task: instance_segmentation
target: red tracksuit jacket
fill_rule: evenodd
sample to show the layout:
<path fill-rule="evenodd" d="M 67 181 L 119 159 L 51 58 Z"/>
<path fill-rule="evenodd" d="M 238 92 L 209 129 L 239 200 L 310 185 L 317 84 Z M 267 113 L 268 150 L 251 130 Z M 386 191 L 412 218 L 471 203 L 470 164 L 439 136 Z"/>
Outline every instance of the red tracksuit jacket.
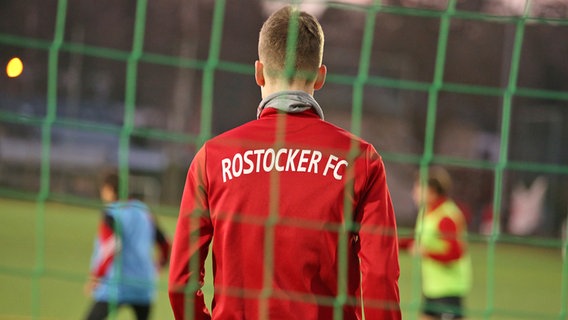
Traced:
<path fill-rule="evenodd" d="M 400 319 L 398 281 L 399 274 L 398 251 L 395 217 L 386 181 L 383 162 L 372 145 L 323 120 L 312 110 L 296 113 L 284 113 L 272 108 L 265 108 L 259 118 L 214 138 L 207 142 L 196 155 L 188 171 L 171 257 L 169 292 L 175 319 L 333 319 L 334 310 L 343 313 L 343 319 L 360 319 L 363 311 L 367 320 L 380 319 Z M 214 295 L 211 313 L 206 309 L 201 288 L 204 276 L 204 262 L 212 240 Z"/>

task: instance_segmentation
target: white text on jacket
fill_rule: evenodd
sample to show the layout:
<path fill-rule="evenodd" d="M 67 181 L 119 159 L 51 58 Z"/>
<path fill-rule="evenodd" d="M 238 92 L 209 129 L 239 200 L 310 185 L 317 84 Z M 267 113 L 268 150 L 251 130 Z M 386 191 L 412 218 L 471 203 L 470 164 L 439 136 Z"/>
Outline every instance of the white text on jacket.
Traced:
<path fill-rule="evenodd" d="M 281 172 L 302 172 L 326 175 L 330 174 L 335 180 L 341 180 L 343 177 L 343 173 L 348 165 L 347 161 L 331 154 L 324 159 L 322 152 L 316 150 L 302 149 L 291 149 L 283 148 L 275 150 L 271 148 L 263 149 L 248 150 L 242 153 L 237 153 L 231 158 L 225 158 L 221 160 L 223 182 L 256 172 L 270 172 L 274 170 Z M 325 164 L 322 168 L 319 164 Z"/>

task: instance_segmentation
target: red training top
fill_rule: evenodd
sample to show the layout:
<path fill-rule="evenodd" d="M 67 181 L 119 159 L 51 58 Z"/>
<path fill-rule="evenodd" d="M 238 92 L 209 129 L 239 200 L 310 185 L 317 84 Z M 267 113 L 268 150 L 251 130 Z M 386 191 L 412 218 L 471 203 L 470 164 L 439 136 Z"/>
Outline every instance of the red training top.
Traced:
<path fill-rule="evenodd" d="M 312 110 L 295 113 L 284 113 L 272 108 L 265 108 L 259 118 L 210 140 L 197 153 L 188 171 L 172 251 L 169 285 L 170 302 L 176 319 L 333 319 L 334 305 L 346 320 L 362 318 L 362 299 L 366 319 L 400 319 L 398 282 L 399 270 L 395 216 L 386 182 L 385 169 L 381 158 L 372 145 L 323 120 Z M 201 290 L 204 276 L 204 263 L 212 239 L 214 292 L 211 314 L 206 308 Z"/>

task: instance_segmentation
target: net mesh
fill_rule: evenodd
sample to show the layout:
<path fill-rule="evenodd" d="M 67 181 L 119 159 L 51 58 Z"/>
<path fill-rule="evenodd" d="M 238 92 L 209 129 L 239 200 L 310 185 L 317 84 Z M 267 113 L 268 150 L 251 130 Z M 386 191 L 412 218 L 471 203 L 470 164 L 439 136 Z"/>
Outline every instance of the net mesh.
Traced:
<path fill-rule="evenodd" d="M 536 16 L 531 14 L 531 1 L 525 2 L 522 11 L 515 15 L 499 15 L 461 9 L 457 0 L 440 1 L 443 6 L 423 8 L 386 3 L 377 0 L 363 5 L 329 2 L 327 6 L 336 12 L 359 11 L 364 19 L 356 73 L 330 71 L 327 81 L 329 86 L 345 86 L 351 88 L 350 130 L 364 136 L 365 98 L 370 90 L 389 89 L 426 96 L 423 149 L 418 153 L 381 151 L 387 166 L 407 165 L 420 167 L 423 175 L 432 163 L 459 169 L 479 170 L 492 173 L 491 207 L 495 209 L 488 233 L 471 235 L 471 242 L 478 244 L 478 258 L 475 262 L 477 288 L 467 310 L 471 318 L 496 319 L 510 318 L 521 319 L 567 319 L 568 264 L 562 262 L 560 253 L 553 260 L 561 270 L 555 270 L 550 290 L 555 292 L 557 304 L 545 310 L 525 310 L 516 303 L 500 303 L 500 295 L 510 293 L 498 286 L 499 280 L 508 271 L 499 271 L 500 243 L 529 245 L 538 249 L 553 248 L 566 253 L 566 245 L 556 234 L 551 237 L 517 237 L 503 232 L 504 196 L 508 191 L 505 178 L 513 171 L 566 179 L 568 167 L 562 160 L 554 161 L 525 160 L 521 157 L 512 158 L 510 144 L 515 127 L 513 111 L 516 100 L 530 99 L 547 102 L 555 107 L 560 106 L 560 114 L 564 116 L 568 91 L 519 86 L 519 74 L 522 63 L 523 42 L 527 32 L 527 26 L 563 29 L 568 25 L 568 19 Z M 53 33 L 44 37 L 27 36 L 4 30 L 0 33 L 0 46 L 36 51 L 46 58 L 45 113 L 25 114 L 7 108 L 9 100 L 5 99 L 0 110 L 0 125 L 40 131 L 39 167 L 31 172 L 39 177 L 36 191 L 7 184 L 0 187 L 0 196 L 24 200 L 35 204 L 34 230 L 28 235 L 33 241 L 33 266 L 29 268 L 0 263 L 0 276 L 5 277 L 23 277 L 31 280 L 31 301 L 28 316 L 34 319 L 42 319 L 45 280 L 63 279 L 75 282 L 83 281 L 83 274 L 46 267 L 46 246 L 51 241 L 46 231 L 46 213 L 52 201 L 84 205 L 98 205 L 92 198 L 62 193 L 53 190 L 58 177 L 53 174 L 55 128 L 65 128 L 77 133 L 110 135 L 117 138 L 116 157 L 121 183 L 120 195 L 123 199 L 132 188 L 133 144 L 134 138 L 153 140 L 197 148 L 215 133 L 213 99 L 221 94 L 215 84 L 216 79 L 226 76 L 252 76 L 251 64 L 238 63 L 222 57 L 223 32 L 227 30 L 226 21 L 231 14 L 225 1 L 217 0 L 212 6 L 209 44 L 204 60 L 180 55 L 153 53 L 145 50 L 146 25 L 151 2 L 137 0 L 131 11 L 133 16 L 130 49 L 116 48 L 73 41 L 68 38 L 71 2 L 59 0 L 53 13 L 55 17 Z M 62 115 L 58 111 L 62 103 L 58 89 L 62 81 L 61 69 L 62 57 L 68 59 L 73 55 L 125 63 L 122 122 L 93 121 Z M 376 34 L 376 24 L 381 15 L 420 18 L 435 20 L 438 24 L 432 79 L 412 80 L 375 75 L 374 46 L 383 34 Z M 137 100 L 146 90 L 140 88 L 141 64 L 194 72 L 201 91 L 198 109 L 192 115 L 198 115 L 197 132 L 150 128 L 136 125 Z M 436 153 L 436 139 L 440 114 L 447 111 L 440 106 L 440 95 L 474 96 L 498 101 L 497 156 L 493 159 L 475 159 Z M 457 20 L 466 23 L 484 22 L 504 26 L 511 35 L 502 50 L 508 65 L 501 74 L 502 80 L 497 86 L 490 86 L 449 81 L 446 69 L 452 53 L 449 47 L 452 29 Z M 409 319 L 416 317 L 421 301 L 418 260 L 411 258 L 402 260 L 410 266 L 401 278 L 402 308 Z M 345 297 L 338 297 L 334 304 L 341 306 Z M 527 283 L 526 291 L 531 292 L 530 281 L 517 279 Z M 2 220 L 7 220 L 10 213 L 2 211 Z M 563 148 L 562 140 L 552 148 Z M 262 294 L 271 295 L 267 287 Z M 162 209 L 167 214 L 176 210 Z M 522 270 L 522 264 L 514 267 Z"/>

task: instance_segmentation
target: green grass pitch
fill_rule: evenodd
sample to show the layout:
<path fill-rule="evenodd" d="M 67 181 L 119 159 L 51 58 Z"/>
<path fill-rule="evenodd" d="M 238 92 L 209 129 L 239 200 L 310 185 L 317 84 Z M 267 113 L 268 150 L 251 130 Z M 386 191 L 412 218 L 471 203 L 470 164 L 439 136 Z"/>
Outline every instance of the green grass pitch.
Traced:
<path fill-rule="evenodd" d="M 0 198 L 0 320 L 14 319 L 32 319 L 34 304 L 39 306 L 40 319 L 81 319 L 92 301 L 83 293 L 83 285 L 87 275 L 90 256 L 99 218 L 99 210 L 53 203 L 46 203 L 43 227 L 44 246 L 42 263 L 38 264 L 38 252 L 36 233 L 40 230 L 36 216 L 37 207 L 35 203 Z M 487 305 L 487 276 L 494 271 L 494 312 L 490 319 L 559 319 L 561 304 L 560 298 L 562 259 L 559 250 L 507 244 L 497 244 L 494 268 L 487 269 L 487 245 L 483 243 L 471 244 L 472 257 L 474 262 L 474 287 L 466 302 L 470 314 L 469 319 L 482 319 Z M 413 270 L 413 258 L 401 251 L 401 273 L 400 284 L 402 304 L 405 319 L 414 319 L 416 314 L 410 302 L 417 291 L 412 286 L 417 283 Z M 172 319 L 167 296 L 167 269 L 161 273 L 157 298 L 153 311 L 153 319 Z M 159 221 L 167 233 L 172 237 L 175 226 L 175 217 L 159 216 Z M 132 319 L 131 311 L 125 308 L 119 312 L 117 319 Z M 210 284 L 204 288 L 206 296 L 210 297 L 212 289 Z M 40 275 L 39 282 L 32 281 L 34 274 Z M 43 267 L 43 272 L 35 273 L 38 265 Z"/>

